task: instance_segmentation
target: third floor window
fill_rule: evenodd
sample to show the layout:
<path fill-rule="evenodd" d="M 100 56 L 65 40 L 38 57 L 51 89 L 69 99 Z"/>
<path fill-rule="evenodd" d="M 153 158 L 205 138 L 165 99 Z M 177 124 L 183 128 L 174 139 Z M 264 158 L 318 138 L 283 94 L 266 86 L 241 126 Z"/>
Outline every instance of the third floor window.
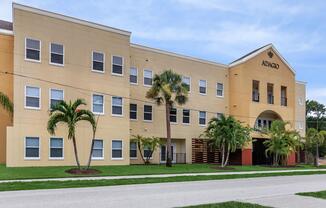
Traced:
<path fill-rule="evenodd" d="M 287 106 L 287 87 L 283 86 L 281 86 L 281 106 Z"/>
<path fill-rule="evenodd" d="M 112 56 L 112 74 L 117 75 L 121 75 L 119 76 L 123 75 L 123 58 L 119 56 Z"/>
<path fill-rule="evenodd" d="M 259 102 L 259 81 L 255 80 L 253 80 L 252 85 L 252 101 L 257 102 Z"/>
<path fill-rule="evenodd" d="M 27 60 L 39 62 L 41 61 L 41 42 L 38 40 L 27 38 L 25 40 L 25 59 Z"/>
<path fill-rule="evenodd" d="M 63 66 L 64 64 L 64 46 L 62 44 L 52 43 L 50 45 L 50 62 L 51 64 Z"/>
<path fill-rule="evenodd" d="M 274 104 L 274 89 L 273 91 L 274 85 L 270 83 L 267 83 L 267 103 L 270 104 Z"/>
<path fill-rule="evenodd" d="M 104 72 L 104 61 L 105 61 L 104 57 L 104 53 L 98 52 L 93 52 L 92 55 L 92 70 L 98 72 Z"/>

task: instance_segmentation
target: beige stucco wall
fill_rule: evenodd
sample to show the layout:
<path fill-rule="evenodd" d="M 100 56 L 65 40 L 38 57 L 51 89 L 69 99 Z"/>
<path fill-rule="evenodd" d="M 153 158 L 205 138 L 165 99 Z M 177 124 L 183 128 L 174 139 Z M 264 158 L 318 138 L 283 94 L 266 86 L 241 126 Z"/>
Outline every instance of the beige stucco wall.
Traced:
<path fill-rule="evenodd" d="M 129 36 L 101 30 L 74 23 L 15 9 L 14 14 L 14 24 L 15 42 L 14 51 L 15 55 L 14 64 L 14 73 L 42 79 L 43 81 L 15 76 L 14 81 L 14 98 L 15 104 L 14 127 L 9 129 L 7 140 L 7 166 L 41 166 L 64 165 L 74 165 L 72 142 L 67 140 L 67 130 L 59 126 L 56 136 L 64 138 L 64 160 L 49 160 L 49 134 L 46 130 L 49 106 L 49 88 L 63 89 L 65 100 L 74 100 L 78 98 L 84 98 L 88 104 L 86 108 L 91 109 L 91 96 L 93 92 L 105 93 L 105 115 L 100 117 L 98 126 L 97 137 L 104 140 L 104 161 L 94 161 L 94 165 L 115 164 L 129 164 L 129 79 L 126 73 L 122 76 L 111 76 L 111 55 L 124 56 L 124 68 L 126 72 L 129 67 Z M 77 140 L 80 159 L 82 164 L 85 164 L 88 157 L 91 138 L 90 126 L 81 123 L 77 128 Z M 30 62 L 24 60 L 24 46 L 25 36 L 41 40 L 41 63 Z M 24 91 L 25 85 L 41 87 L 41 110 L 24 109 Z M 40 136 L 41 151 L 40 160 L 24 160 L 24 140 L 25 136 Z M 65 63 L 64 67 L 49 65 L 49 45 L 51 41 L 64 44 L 65 50 Z M 96 73 L 91 71 L 91 54 L 92 50 L 105 52 L 105 73 Z M 124 96 L 124 117 L 111 117 L 111 95 Z M 112 139 L 123 139 L 123 160 L 111 160 L 111 143 Z M 79 90 L 74 88 L 75 86 L 86 90 Z"/>
<path fill-rule="evenodd" d="M 306 130 L 306 106 L 306 84 L 302 82 L 296 82 L 295 89 L 295 113 L 296 127 L 295 125 L 296 130 L 300 132 L 301 136 L 305 136 Z"/>
<path fill-rule="evenodd" d="M 229 73 L 230 93 L 230 114 L 235 116 L 237 119 L 246 123 L 253 127 L 258 116 L 263 112 L 267 110 L 273 111 L 277 114 L 284 120 L 290 122 L 291 126 L 294 127 L 295 113 L 295 75 L 286 64 L 280 59 L 274 51 L 274 55 L 271 59 L 267 54 L 269 50 L 266 50 L 243 63 L 230 68 Z M 256 80 L 260 82 L 259 86 L 260 102 L 252 102 L 252 81 Z M 274 104 L 267 104 L 267 83 L 271 83 L 274 84 Z M 281 86 L 287 86 L 287 92 L 288 106 L 280 106 L 281 94 Z M 279 69 L 275 69 L 263 66 L 262 65 L 262 60 L 267 60 L 279 64 Z M 263 137 L 254 133 L 253 133 L 252 137 Z"/>
<path fill-rule="evenodd" d="M 184 76 L 191 77 L 191 89 L 188 102 L 182 106 L 177 106 L 177 124 L 171 124 L 171 137 L 175 139 L 181 139 L 181 141 L 186 143 L 187 162 L 191 163 L 191 138 L 198 138 L 205 128 L 199 125 L 198 118 L 199 111 L 207 111 L 207 122 L 218 113 L 228 114 L 228 72 L 225 67 L 212 64 L 204 63 L 174 56 L 137 47 L 131 47 L 131 66 L 138 68 L 138 85 L 130 85 L 130 90 L 131 102 L 137 104 L 138 108 L 138 121 L 130 121 L 131 135 L 158 136 L 156 137 L 166 138 L 165 110 L 164 106 L 157 107 L 151 100 L 145 99 L 145 95 L 149 88 L 143 85 L 143 69 L 151 69 L 155 75 L 166 69 L 171 69 Z M 143 104 L 153 104 L 153 122 L 143 122 Z M 182 109 L 190 109 L 190 125 L 182 124 Z M 199 79 L 207 80 L 207 95 L 203 95 L 199 94 Z M 216 82 L 224 83 L 224 97 L 216 97 Z M 139 99 L 148 101 L 146 102 L 139 101 Z M 159 158 L 153 155 L 154 160 Z M 177 144 L 177 152 L 179 150 Z"/>
<path fill-rule="evenodd" d="M 7 72 L 12 73 L 13 69 L 13 36 L 11 35 L 6 35 L 0 34 L 0 71 L 3 72 Z M 10 114 L 1 107 L 0 108 L 0 163 L 5 163 L 6 159 L 6 127 L 12 125 L 12 120 Z M 13 79 L 12 75 L 0 73 L 0 92 L 1 92 L 5 94 L 12 100 L 13 96 Z"/>

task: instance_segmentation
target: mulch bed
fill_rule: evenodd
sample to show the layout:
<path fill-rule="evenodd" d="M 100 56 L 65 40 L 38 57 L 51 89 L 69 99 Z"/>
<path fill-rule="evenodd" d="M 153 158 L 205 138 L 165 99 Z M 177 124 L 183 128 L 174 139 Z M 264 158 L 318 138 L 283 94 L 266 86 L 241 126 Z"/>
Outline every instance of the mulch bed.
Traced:
<path fill-rule="evenodd" d="M 85 170 L 87 169 L 80 169 L 74 168 L 72 169 L 66 170 L 65 172 L 70 174 L 77 175 L 96 175 L 101 173 L 101 171 L 95 169 L 91 169 Z"/>
<path fill-rule="evenodd" d="M 215 166 L 211 166 L 212 169 L 221 170 L 235 170 L 235 168 L 231 167 L 225 167 Z"/>

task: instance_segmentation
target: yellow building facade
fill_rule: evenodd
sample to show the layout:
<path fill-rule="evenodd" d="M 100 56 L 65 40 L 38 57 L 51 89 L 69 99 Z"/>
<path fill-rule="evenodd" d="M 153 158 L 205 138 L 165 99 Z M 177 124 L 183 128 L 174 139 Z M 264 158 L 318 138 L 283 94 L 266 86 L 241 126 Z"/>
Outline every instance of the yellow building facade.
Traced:
<path fill-rule="evenodd" d="M 0 161 L 10 167 L 23 166 L 56 166 L 71 165 L 75 164 L 72 142 L 67 139 L 67 128 L 59 124 L 55 135 L 50 135 L 46 128 L 51 105 L 61 100 L 85 99 L 88 105 L 84 107 L 92 110 L 98 119 L 98 127 L 92 165 L 125 165 L 142 163 L 139 152 L 131 139 L 133 135 L 154 136 L 162 138 L 163 143 L 155 152 L 151 159 L 151 163 L 166 163 L 166 148 L 164 144 L 166 135 L 165 116 L 164 107 L 156 106 L 152 101 L 145 98 L 145 94 L 151 86 L 153 76 L 169 68 L 183 76 L 183 81 L 189 85 L 189 100 L 184 106 L 175 106 L 171 119 L 173 163 L 219 162 L 218 151 L 209 149 L 206 141 L 199 138 L 210 119 L 222 114 L 235 116 L 239 120 L 256 129 L 268 126 L 272 120 L 281 119 L 290 122 L 292 127 L 305 134 L 305 83 L 295 81 L 295 72 L 272 44 L 263 47 L 229 64 L 222 64 L 130 43 L 130 32 L 18 4 L 13 4 L 13 29 L 4 28 L 0 29 L 0 70 L 7 73 L 0 74 L 0 91 L 8 94 L 14 103 L 14 114 L 12 119 L 5 111 L 0 110 L 0 146 L 1 150 Z M 264 137 L 256 130 L 252 136 L 259 143 L 251 142 L 242 150 L 237 151 L 231 158 L 233 164 L 257 164 L 268 162 L 256 160 L 262 150 L 256 151 Z M 90 150 L 92 135 L 90 124 L 80 123 L 77 128 L 77 144 L 81 163 L 86 164 Z"/>

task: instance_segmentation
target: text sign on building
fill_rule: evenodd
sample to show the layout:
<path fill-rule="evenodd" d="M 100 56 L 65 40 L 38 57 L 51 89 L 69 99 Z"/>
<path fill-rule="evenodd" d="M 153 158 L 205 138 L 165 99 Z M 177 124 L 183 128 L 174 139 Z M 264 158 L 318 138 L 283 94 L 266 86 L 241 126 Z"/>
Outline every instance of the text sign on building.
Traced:
<path fill-rule="evenodd" d="M 265 60 L 263 60 L 262 63 L 263 66 L 268 67 L 275 69 L 279 69 L 279 64 Z M 274 53 L 270 51 L 267 53 L 270 58 L 272 58 L 274 54 L 272 54 Z"/>

